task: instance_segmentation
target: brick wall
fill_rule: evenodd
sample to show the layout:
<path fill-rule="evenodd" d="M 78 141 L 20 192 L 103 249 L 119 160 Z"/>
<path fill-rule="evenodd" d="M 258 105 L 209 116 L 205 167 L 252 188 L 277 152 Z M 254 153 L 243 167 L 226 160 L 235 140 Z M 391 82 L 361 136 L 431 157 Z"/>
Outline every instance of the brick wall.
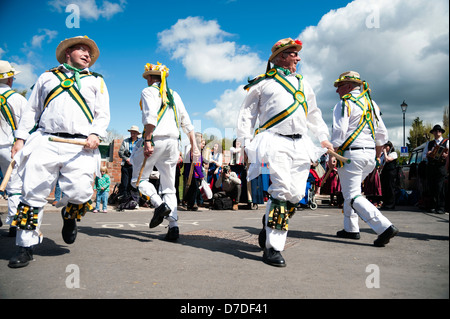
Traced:
<path fill-rule="evenodd" d="M 116 183 L 120 183 L 121 177 L 121 165 L 122 159 L 119 157 L 118 152 L 122 143 L 123 140 L 119 139 L 115 139 L 111 144 L 112 150 L 110 148 L 110 156 L 113 157 L 106 160 L 102 160 L 102 166 L 106 164 L 108 171 L 108 175 L 110 176 L 111 180 L 110 192 L 112 192 Z"/>

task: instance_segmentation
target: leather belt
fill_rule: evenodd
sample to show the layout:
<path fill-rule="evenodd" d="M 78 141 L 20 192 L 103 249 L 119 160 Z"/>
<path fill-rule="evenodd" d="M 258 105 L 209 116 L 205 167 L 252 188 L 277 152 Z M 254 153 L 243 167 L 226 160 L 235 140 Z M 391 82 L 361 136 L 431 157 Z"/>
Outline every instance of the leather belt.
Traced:
<path fill-rule="evenodd" d="M 74 138 L 82 139 L 86 139 L 87 137 L 87 136 L 82 134 L 78 134 L 60 133 L 47 133 L 49 134 L 63 138 L 69 138 L 76 139 Z"/>
<path fill-rule="evenodd" d="M 376 148 L 370 147 L 352 147 L 354 148 L 349 148 L 349 150 L 363 150 L 367 149 L 368 150 L 373 150 Z"/>
<path fill-rule="evenodd" d="M 288 135 L 278 134 L 281 136 L 290 138 L 294 139 L 298 139 L 302 138 L 302 135 L 300 134 L 296 134 Z"/>

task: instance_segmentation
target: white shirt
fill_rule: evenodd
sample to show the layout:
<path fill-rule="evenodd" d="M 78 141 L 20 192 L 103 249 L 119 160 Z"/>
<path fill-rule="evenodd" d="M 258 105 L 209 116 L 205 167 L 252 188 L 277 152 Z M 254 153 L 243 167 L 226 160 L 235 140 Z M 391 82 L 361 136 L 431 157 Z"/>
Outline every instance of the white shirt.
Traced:
<path fill-rule="evenodd" d="M 26 109 L 27 100 L 19 93 L 15 93 L 8 98 L 7 102 L 9 106 L 14 114 L 17 126 L 23 114 Z M 14 137 L 11 126 L 10 126 L 9 122 L 5 119 L 3 115 L 0 115 L 0 146 L 8 145 L 12 145 L 14 142 Z M 3 94 L 7 91 L 11 89 L 7 84 L 0 83 L 0 94 Z"/>
<path fill-rule="evenodd" d="M 260 125 L 264 124 L 269 119 L 281 112 L 294 103 L 293 95 L 288 91 L 274 79 L 268 78 L 250 87 L 249 91 L 241 107 L 238 118 L 237 131 L 237 138 L 244 139 L 245 147 L 249 141 L 253 138 L 255 126 L 258 120 Z M 298 108 L 291 116 L 269 129 L 270 131 L 284 135 L 299 134 L 305 136 L 309 129 L 321 142 L 328 139 L 329 133 L 327 125 L 323 120 L 321 110 L 317 107 L 316 98 L 314 92 L 307 80 L 303 79 L 304 91 L 308 108 L 307 117 L 301 105 Z M 299 89 L 299 81 L 295 73 L 285 77 L 295 88 Z M 284 75 L 282 71 L 278 70 L 280 74 Z"/>
<path fill-rule="evenodd" d="M 345 104 L 344 114 L 342 117 L 342 99 L 334 106 L 333 115 L 333 125 L 331 141 L 334 147 L 340 147 L 346 140 L 357 128 L 363 112 L 354 102 L 348 100 L 350 107 L 350 115 L 349 117 L 347 107 Z M 349 147 L 370 147 L 381 146 L 388 142 L 388 133 L 380 114 L 380 110 L 377 104 L 372 100 L 375 113 L 378 119 L 378 123 L 374 118 L 375 140 L 375 144 L 371 134 L 371 130 L 367 124 L 362 131 Z M 359 88 L 358 88 L 350 92 L 355 98 L 361 93 Z M 366 99 L 359 100 L 364 102 L 367 108 L 367 103 Z"/>
<path fill-rule="evenodd" d="M 386 155 L 391 158 L 393 159 L 391 160 L 395 160 L 398 159 L 398 154 L 394 151 L 391 152 Z M 380 157 L 380 163 L 383 167 L 384 164 L 386 164 L 386 159 L 384 155 L 384 153 L 382 153 Z"/>
<path fill-rule="evenodd" d="M 110 119 L 109 96 L 105 83 L 101 77 L 89 76 L 81 78 L 81 90 L 79 90 L 86 102 L 94 118 L 91 125 L 79 106 L 67 92 L 62 93 L 51 101 L 43 113 L 44 102 L 50 92 L 61 83 L 60 79 L 51 72 L 44 72 L 38 79 L 33 89 L 27 104 L 27 111 L 20 121 L 18 129 L 16 132 L 16 138 L 27 139 L 29 131 L 34 127 L 35 123 L 39 120 L 39 129 L 48 133 L 59 133 L 82 134 L 87 136 L 94 133 L 105 139 Z M 61 64 L 58 68 L 69 77 L 73 77 L 73 72 L 68 70 Z M 89 72 L 87 68 L 82 71 Z"/>
<path fill-rule="evenodd" d="M 141 94 L 142 118 L 142 122 L 144 126 L 148 124 L 156 126 L 153 133 L 153 137 L 164 137 L 179 138 L 179 129 L 177 126 L 172 108 L 168 107 L 168 108 L 157 126 L 157 116 L 162 104 L 162 101 L 159 90 L 159 83 L 157 83 L 144 89 Z M 189 116 L 181 99 L 177 92 L 173 91 L 174 101 L 178 116 L 178 121 L 184 132 L 187 134 L 194 129 Z"/>

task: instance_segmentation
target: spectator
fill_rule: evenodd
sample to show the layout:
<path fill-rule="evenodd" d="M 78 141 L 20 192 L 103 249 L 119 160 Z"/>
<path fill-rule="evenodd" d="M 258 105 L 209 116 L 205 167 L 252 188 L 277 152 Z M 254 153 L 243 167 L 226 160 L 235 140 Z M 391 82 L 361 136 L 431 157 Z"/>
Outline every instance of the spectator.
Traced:
<path fill-rule="evenodd" d="M 185 180 L 187 184 L 186 195 L 184 199 L 186 202 L 188 210 L 196 211 L 198 210 L 198 206 L 202 204 L 202 200 L 200 190 L 201 182 L 204 177 L 202 170 L 202 166 L 203 158 L 201 154 L 200 158 L 200 162 L 195 162 L 192 171 L 192 176 L 190 182 L 189 178 L 192 162 L 192 154 L 190 150 L 186 157 L 188 156 L 190 157 L 185 159 L 184 170 L 184 174 Z"/>
<path fill-rule="evenodd" d="M 336 168 L 337 163 L 336 158 L 332 157 L 328 162 L 328 168 L 327 172 L 323 177 L 321 181 L 321 194 L 326 194 L 330 195 L 330 206 L 336 206 L 340 208 L 343 206 L 344 199 L 342 194 L 341 187 L 339 179 L 339 176 L 337 172 L 337 166 Z"/>
<path fill-rule="evenodd" d="M 207 181 L 213 191 L 213 193 L 217 191 L 218 191 L 215 187 L 215 183 L 217 180 L 219 176 L 219 171 L 223 163 L 223 159 L 219 144 L 217 143 L 216 142 L 211 150 L 211 154 L 209 160 L 209 164 L 207 177 Z"/>
<path fill-rule="evenodd" d="M 446 169 L 446 162 L 448 155 L 449 147 L 449 143 L 448 139 L 444 139 L 442 134 L 446 131 L 439 125 L 435 125 L 429 133 L 433 134 L 435 139 L 427 144 L 423 152 L 424 158 L 427 162 L 426 173 L 427 174 L 428 188 L 430 192 L 430 203 L 428 209 L 429 212 L 434 213 L 441 214 L 445 213 L 445 178 L 448 173 L 448 169 Z"/>
<path fill-rule="evenodd" d="M 100 177 L 96 176 L 95 181 L 95 188 L 97 192 L 96 199 L 96 206 L 94 211 L 92 212 L 96 213 L 99 212 L 100 208 L 100 203 L 102 203 L 103 213 L 107 213 L 107 205 L 110 187 L 110 178 L 108 174 L 107 167 L 103 166 L 100 171 L 102 176 Z"/>
<path fill-rule="evenodd" d="M 396 201 L 395 196 L 395 188 L 397 169 L 397 160 L 398 156 L 392 144 L 393 143 L 389 141 L 384 145 L 380 160 L 382 167 L 380 179 L 381 181 L 382 194 L 382 198 L 383 204 L 381 208 L 387 210 L 391 210 L 395 209 L 395 205 Z"/>
<path fill-rule="evenodd" d="M 237 177 L 236 173 L 231 171 L 230 166 L 224 165 L 221 173 L 215 183 L 215 189 L 222 189 L 222 191 L 226 196 L 231 198 L 233 202 L 233 210 L 238 210 L 238 206 L 240 198 L 241 192 L 241 180 Z"/>
<path fill-rule="evenodd" d="M 123 140 L 120 148 L 118 154 L 122 160 L 121 173 L 121 182 L 119 188 L 119 196 L 123 199 L 129 197 L 130 193 L 131 185 L 131 180 L 133 168 L 130 162 L 130 157 L 133 150 L 139 137 L 140 133 L 138 126 L 134 125 L 128 130 L 130 133 L 130 137 Z"/>

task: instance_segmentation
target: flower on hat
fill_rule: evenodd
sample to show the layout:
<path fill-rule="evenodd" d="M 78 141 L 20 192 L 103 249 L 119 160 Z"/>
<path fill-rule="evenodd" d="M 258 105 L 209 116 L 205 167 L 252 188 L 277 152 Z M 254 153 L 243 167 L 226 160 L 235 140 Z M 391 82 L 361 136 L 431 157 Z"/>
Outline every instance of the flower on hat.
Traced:
<path fill-rule="evenodd" d="M 167 73 L 170 70 L 164 65 L 163 65 L 159 62 L 157 62 L 157 65 L 151 64 L 152 63 L 147 63 L 145 66 L 145 71 L 161 71 L 162 73 L 165 72 Z"/>
<path fill-rule="evenodd" d="M 282 41 L 278 41 L 275 45 L 276 49 L 278 49 L 284 47 L 288 45 L 296 44 L 298 45 L 302 45 L 302 42 L 301 41 L 296 39 L 297 40 L 291 40 L 287 42 L 283 43 Z"/>

